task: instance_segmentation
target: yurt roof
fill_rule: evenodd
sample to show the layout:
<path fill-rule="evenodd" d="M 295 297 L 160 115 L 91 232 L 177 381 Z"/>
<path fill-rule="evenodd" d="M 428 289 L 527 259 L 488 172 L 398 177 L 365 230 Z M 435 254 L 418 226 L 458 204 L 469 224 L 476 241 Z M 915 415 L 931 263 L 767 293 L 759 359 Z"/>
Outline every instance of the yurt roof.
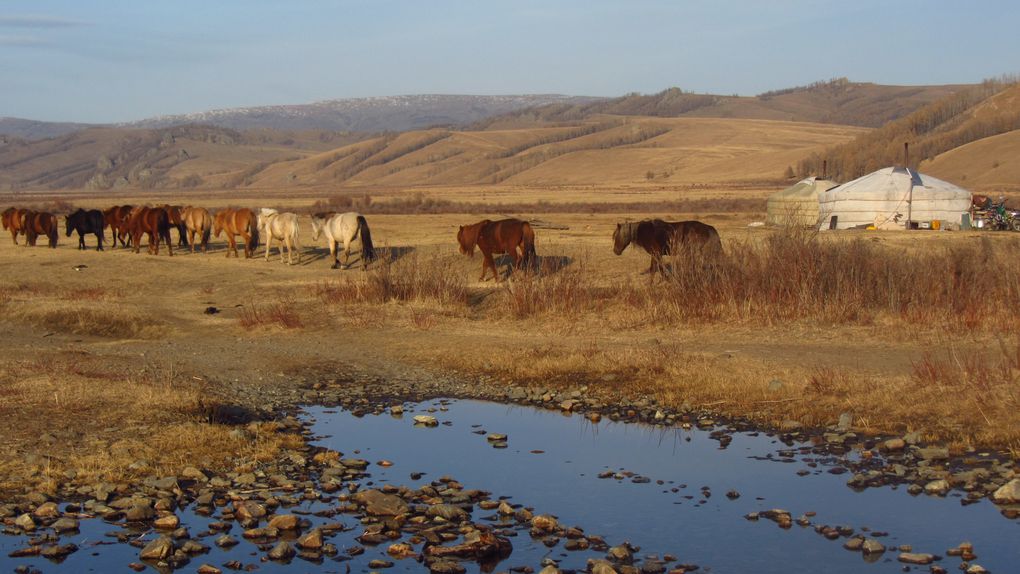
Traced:
<path fill-rule="evenodd" d="M 778 199 L 791 199 L 801 197 L 808 199 L 813 198 L 817 194 L 837 186 L 836 182 L 818 177 L 808 177 L 777 193 L 771 197 Z"/>
<path fill-rule="evenodd" d="M 829 190 L 822 196 L 822 200 L 844 197 L 860 197 L 870 199 L 877 199 L 900 200 L 910 188 L 921 188 L 926 192 L 948 199 L 952 197 L 970 196 L 970 192 L 951 183 L 916 171 L 901 167 L 888 167 L 873 172 Z"/>

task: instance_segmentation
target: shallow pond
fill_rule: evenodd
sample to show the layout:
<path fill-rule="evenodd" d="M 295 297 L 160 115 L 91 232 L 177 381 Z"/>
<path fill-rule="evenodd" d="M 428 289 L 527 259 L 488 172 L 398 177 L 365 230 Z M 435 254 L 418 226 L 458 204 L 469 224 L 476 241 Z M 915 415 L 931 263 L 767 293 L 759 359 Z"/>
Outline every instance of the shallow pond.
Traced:
<path fill-rule="evenodd" d="M 583 528 L 587 535 L 602 535 L 611 546 L 626 541 L 642 548 L 636 556 L 674 554 L 680 563 L 701 565 L 701 571 L 721 573 L 860 572 L 890 573 L 903 571 L 893 547 L 910 543 L 915 551 L 940 554 L 964 541 L 973 542 L 979 563 L 995 573 L 1016 572 L 1020 559 L 1020 523 L 1005 519 L 989 501 L 963 506 L 957 493 L 945 498 L 909 495 L 904 488 L 876 488 L 857 493 L 845 485 L 848 476 L 829 473 L 840 461 L 831 457 L 823 459 L 764 434 L 736 432 L 725 450 L 707 432 L 602 421 L 596 425 L 577 415 L 473 401 L 434 401 L 408 406 L 404 416 L 354 414 L 324 407 L 306 408 L 316 444 L 371 461 L 389 460 L 393 467 L 371 465 L 360 489 L 392 484 L 417 488 L 448 474 L 470 489 L 479 489 L 558 517 L 561 524 Z M 227 562 L 258 572 L 368 572 L 371 559 L 386 559 L 386 545 L 367 546 L 364 555 L 347 556 L 362 528 L 354 515 L 316 516 L 312 513 L 336 507 L 336 501 L 302 502 L 280 511 L 297 514 L 316 525 L 340 521 L 348 530 L 327 538 L 340 549 L 342 560 L 328 557 L 318 564 L 296 558 L 287 564 L 263 560 L 266 549 L 243 539 L 236 523 L 229 533 L 241 542 L 227 551 L 212 544 L 218 533 L 202 535 L 217 517 L 199 516 L 190 508 L 178 511 L 182 524 L 211 551 L 194 557 L 181 571 L 193 572 L 203 563 L 221 566 Z M 81 548 L 59 565 L 42 558 L 8 558 L 8 553 L 27 545 L 27 536 L 0 536 L 0 572 L 24 565 L 46 572 L 129 572 L 127 564 L 138 561 L 138 549 L 108 536 L 120 526 L 96 519 L 81 521 L 80 531 L 60 538 Z M 846 539 L 828 540 L 809 527 L 782 529 L 769 520 L 747 521 L 747 513 L 783 507 L 795 517 L 812 511 L 811 524 L 850 526 L 857 532 L 888 532 L 879 539 L 891 549 L 867 564 L 860 553 L 841 548 Z M 511 556 L 494 566 L 499 571 L 525 566 L 539 568 L 543 558 L 554 558 L 563 569 L 583 569 L 588 558 L 605 556 L 601 551 L 566 552 L 562 543 L 550 549 L 518 527 Z M 406 558 L 384 572 L 424 572 L 425 566 Z M 412 416 L 428 413 L 442 423 L 435 427 L 415 426 Z M 507 448 L 493 448 L 487 433 L 508 434 Z M 474 521 L 495 523 L 495 511 L 474 510 Z M 938 564 L 955 572 L 961 559 L 945 556 Z M 156 533 L 144 530 L 133 533 L 141 540 L 152 540 Z M 465 561 L 468 572 L 477 572 L 480 566 Z M 914 566 L 913 571 L 928 572 L 928 566 Z M 602 479 L 609 470 L 618 475 Z"/>
<path fill-rule="evenodd" d="M 865 563 L 861 553 L 842 549 L 845 538 L 829 541 L 810 527 L 784 530 L 768 520 L 748 521 L 743 517 L 751 512 L 783 507 L 796 516 L 813 511 L 812 524 L 843 525 L 890 533 L 880 539 L 888 547 L 911 544 L 914 551 L 940 555 L 964 541 L 973 542 L 979 563 L 994 573 L 1020 572 L 1020 522 L 1005 519 L 988 500 L 963 507 L 957 492 L 946 498 L 909 495 L 904 488 L 872 488 L 858 493 L 845 485 L 849 474 L 835 475 L 827 472 L 832 465 L 806 466 L 804 454 L 782 463 L 776 453 L 790 448 L 773 437 L 738 432 L 725 450 L 705 431 L 672 429 L 604 421 L 594 424 L 577 415 L 473 401 L 422 403 L 399 419 L 388 415 L 359 417 L 322 408 L 309 409 L 320 444 L 343 451 L 357 445 L 363 458 L 393 460 L 396 465 L 374 471 L 375 481 L 414 485 L 410 472 L 426 472 L 424 482 L 448 473 L 471 488 L 480 488 L 559 517 L 560 521 L 603 536 L 612 544 L 628 540 L 644 553 L 670 554 L 714 572 L 741 573 L 826 572 L 830 573 L 899 572 L 898 553 L 890 548 L 876 563 Z M 519 536 L 509 563 L 536 564 L 539 560 L 521 560 L 528 553 L 562 559 L 561 567 L 584 568 L 583 557 L 533 544 L 527 549 Z M 597 476 L 606 470 L 626 470 L 651 479 L 647 484 Z M 414 427 L 411 417 L 428 409 L 442 424 L 432 428 Z M 493 448 L 479 430 L 509 435 L 507 449 Z M 954 571 L 961 559 L 946 556 L 939 564 Z M 725 495 L 732 489 L 741 495 L 733 500 Z M 712 496 L 705 498 L 702 487 L 709 487 Z M 797 476 L 803 468 L 811 474 Z"/>

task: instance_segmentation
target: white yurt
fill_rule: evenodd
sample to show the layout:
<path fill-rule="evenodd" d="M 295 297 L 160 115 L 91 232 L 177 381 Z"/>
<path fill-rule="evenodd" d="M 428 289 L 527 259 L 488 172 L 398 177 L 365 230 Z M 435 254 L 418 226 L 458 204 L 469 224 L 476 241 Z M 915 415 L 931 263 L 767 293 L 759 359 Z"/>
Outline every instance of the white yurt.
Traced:
<path fill-rule="evenodd" d="M 935 221 L 956 225 L 960 224 L 963 215 L 968 212 L 971 202 L 971 192 L 950 183 L 903 167 L 887 167 L 828 190 L 819 195 L 820 229 L 842 229 L 873 226 L 878 229 L 905 229 L 908 219 L 922 225 Z"/>
<path fill-rule="evenodd" d="M 819 224 L 819 194 L 838 185 L 837 183 L 827 179 L 816 177 L 808 177 L 785 189 L 771 195 L 767 200 L 767 214 L 766 221 L 767 225 L 790 226 L 809 226 L 814 227 Z"/>

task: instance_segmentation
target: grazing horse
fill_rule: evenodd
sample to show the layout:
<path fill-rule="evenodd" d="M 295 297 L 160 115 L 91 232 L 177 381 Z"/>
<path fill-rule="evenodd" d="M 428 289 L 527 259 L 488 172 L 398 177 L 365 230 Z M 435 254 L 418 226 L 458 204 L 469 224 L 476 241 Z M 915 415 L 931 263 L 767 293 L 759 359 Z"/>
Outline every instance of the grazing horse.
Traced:
<path fill-rule="evenodd" d="M 58 222 L 56 216 L 47 212 L 37 212 L 29 210 L 25 212 L 22 218 L 22 225 L 26 238 L 26 245 L 35 247 L 38 235 L 44 235 L 48 238 L 49 247 L 56 248 L 58 235 Z"/>
<path fill-rule="evenodd" d="M 190 244 L 192 254 L 195 250 L 195 243 L 196 235 L 198 235 L 202 252 L 206 253 L 212 226 L 212 217 L 208 211 L 204 208 L 187 206 L 181 210 L 181 219 L 187 230 L 189 235 L 188 241 Z"/>
<path fill-rule="evenodd" d="M 479 281 L 484 281 L 488 269 L 491 269 L 495 281 L 499 280 L 492 254 L 508 254 L 512 261 L 512 268 L 519 269 L 533 261 L 536 256 L 534 231 L 528 222 L 516 219 L 506 219 L 497 221 L 484 220 L 474 224 L 460 227 L 457 236 L 461 254 L 473 256 L 476 245 L 483 255 L 482 272 Z"/>
<path fill-rule="evenodd" d="M 178 247 L 188 247 L 189 245 L 186 237 L 187 229 L 182 217 L 182 206 L 172 206 L 168 204 L 163 204 L 162 208 L 167 212 L 170 225 L 178 231 Z"/>
<path fill-rule="evenodd" d="M 298 248 L 298 263 L 302 262 L 299 241 L 299 227 L 298 216 L 293 213 L 279 213 L 276 209 L 261 208 L 258 220 L 260 232 L 265 233 L 265 241 L 266 261 L 269 261 L 272 240 L 276 239 L 281 242 L 279 250 L 282 263 L 285 246 L 287 250 L 287 264 L 293 264 L 292 257 L 295 248 Z"/>
<path fill-rule="evenodd" d="M 126 228 L 127 219 L 134 207 L 130 205 L 124 205 L 120 206 L 115 206 L 103 211 L 104 219 L 111 230 L 112 238 L 112 246 L 116 248 L 118 238 L 122 246 L 126 247 L 131 245 L 125 241 L 125 237 L 130 238 L 130 234 Z"/>
<path fill-rule="evenodd" d="M 2 224 L 4 229 L 10 231 L 15 245 L 18 245 L 17 239 L 17 235 L 25 232 L 23 225 L 24 214 L 29 210 L 11 207 L 4 211 L 2 215 Z"/>
<path fill-rule="evenodd" d="M 148 250 L 150 254 L 159 255 L 159 245 L 161 240 L 166 243 L 169 256 L 172 256 L 172 242 L 170 236 L 170 226 L 169 217 L 166 211 L 159 207 L 153 208 L 142 206 L 137 206 L 131 210 L 126 223 L 127 230 L 131 235 L 135 253 L 139 253 L 142 234 L 148 234 Z"/>
<path fill-rule="evenodd" d="M 246 258 L 251 258 L 258 245 L 259 234 L 257 217 L 253 211 L 247 208 L 235 209 L 228 208 L 217 212 L 214 219 L 213 233 L 218 238 L 221 232 L 226 232 L 228 243 L 227 258 L 233 253 L 234 257 L 238 257 L 236 239 L 236 235 L 240 235 L 245 242 L 244 249 Z"/>
<path fill-rule="evenodd" d="M 362 249 L 362 256 L 363 270 L 367 268 L 368 263 L 376 258 L 369 227 L 364 216 L 356 212 L 336 213 L 314 213 L 312 220 L 313 240 L 318 240 L 320 236 L 325 233 L 333 262 L 331 268 L 335 269 L 339 267 L 345 268 L 349 267 L 350 249 L 352 242 L 360 237 Z M 344 263 L 341 267 L 337 254 L 338 242 L 343 242 Z"/>
<path fill-rule="evenodd" d="M 632 242 L 640 246 L 652 256 L 649 271 L 651 280 L 657 270 L 665 277 L 665 267 L 661 257 L 670 254 L 673 248 L 680 246 L 687 246 L 704 249 L 715 255 L 721 254 L 722 250 L 719 234 L 715 228 L 699 221 L 668 222 L 658 219 L 636 222 L 618 223 L 613 235 L 615 255 L 621 255 L 625 248 Z"/>
<path fill-rule="evenodd" d="M 73 231 L 77 231 L 79 235 L 79 250 L 86 250 L 84 235 L 91 233 L 96 235 L 97 241 L 97 251 L 103 251 L 104 231 L 106 224 L 104 214 L 98 210 L 85 210 L 80 208 L 65 218 L 66 237 L 70 237 Z"/>

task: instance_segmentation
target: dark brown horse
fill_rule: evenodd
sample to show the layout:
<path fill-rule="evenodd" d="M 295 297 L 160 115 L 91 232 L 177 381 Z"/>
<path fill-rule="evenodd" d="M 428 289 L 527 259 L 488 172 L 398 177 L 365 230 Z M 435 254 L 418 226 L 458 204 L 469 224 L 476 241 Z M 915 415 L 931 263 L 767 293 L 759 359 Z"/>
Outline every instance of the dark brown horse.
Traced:
<path fill-rule="evenodd" d="M 722 253 L 721 242 L 717 230 L 713 227 L 698 221 L 669 222 L 658 219 L 618 224 L 613 236 L 614 242 L 614 253 L 619 256 L 632 241 L 652 256 L 649 271 L 651 280 L 657 270 L 665 278 L 665 267 L 661 257 L 668 255 L 679 247 L 703 249 L 707 252 L 717 255 Z"/>
<path fill-rule="evenodd" d="M 216 213 L 214 219 L 213 233 L 218 238 L 221 232 L 226 232 L 228 243 L 227 258 L 233 253 L 234 257 L 238 257 L 237 249 L 236 236 L 240 234 L 244 242 L 244 250 L 246 258 L 251 258 L 254 251 L 258 245 L 259 234 L 257 217 L 253 211 L 246 208 L 235 209 L 227 208 Z"/>
<path fill-rule="evenodd" d="M 26 211 L 23 216 L 21 221 L 26 237 L 26 244 L 30 246 L 35 246 L 38 236 L 43 235 L 47 237 L 49 247 L 56 248 L 58 235 L 58 222 L 56 216 L 47 212 Z"/>
<path fill-rule="evenodd" d="M 178 247 L 188 247 L 189 245 L 186 235 L 187 233 L 187 229 L 182 217 L 183 206 L 172 206 L 168 204 L 164 204 L 162 207 L 168 214 L 170 225 L 178 231 Z"/>
<path fill-rule="evenodd" d="M 131 237 L 126 228 L 127 219 L 134 206 L 130 205 L 124 205 L 120 206 L 115 206 L 103 211 L 105 222 L 111 228 L 112 240 L 112 245 L 115 249 L 118 238 L 124 247 L 130 245 L 125 241 L 125 237 Z"/>
<path fill-rule="evenodd" d="M 24 214 L 29 210 L 10 207 L 2 213 L 2 224 L 4 229 L 10 231 L 15 245 L 18 245 L 17 238 L 17 234 L 24 234 L 23 222 Z"/>
<path fill-rule="evenodd" d="M 512 268 L 520 268 L 534 261 L 536 256 L 534 231 L 528 222 L 516 219 L 505 219 L 497 221 L 484 220 L 474 224 L 460 227 L 457 235 L 461 254 L 473 256 L 476 245 L 483 255 L 482 272 L 479 281 L 484 281 L 488 269 L 491 269 L 495 280 L 499 282 L 499 276 L 496 270 L 493 254 L 508 254 L 512 262 Z"/>
<path fill-rule="evenodd" d="M 148 250 L 150 254 L 158 255 L 160 242 L 165 241 L 169 256 L 173 256 L 170 234 L 169 216 L 165 210 L 159 207 L 154 208 L 139 206 L 132 209 L 127 219 L 125 226 L 131 237 L 135 253 L 139 253 L 142 234 L 148 234 Z"/>
<path fill-rule="evenodd" d="M 65 218 L 66 237 L 70 237 L 75 230 L 79 236 L 79 250 L 86 249 L 84 236 L 91 233 L 95 235 L 97 239 L 97 251 L 103 251 L 104 231 L 106 223 L 103 213 L 98 210 L 85 210 L 80 208 Z"/>

